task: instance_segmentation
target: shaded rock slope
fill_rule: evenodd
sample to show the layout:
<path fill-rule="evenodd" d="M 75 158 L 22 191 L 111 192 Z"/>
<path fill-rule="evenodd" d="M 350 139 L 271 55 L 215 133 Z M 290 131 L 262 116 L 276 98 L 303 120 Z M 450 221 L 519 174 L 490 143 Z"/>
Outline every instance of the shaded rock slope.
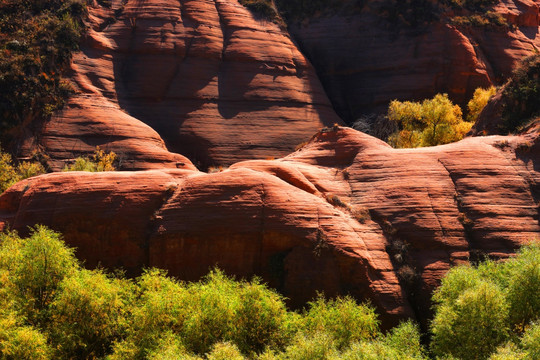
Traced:
<path fill-rule="evenodd" d="M 44 224 L 63 233 L 68 244 L 77 247 L 77 254 L 89 266 L 124 267 L 130 275 L 137 274 L 144 265 L 168 269 L 170 274 L 186 280 L 196 280 L 216 264 L 228 273 L 249 277 L 256 274 L 286 295 L 294 306 L 299 306 L 322 290 L 328 295 L 350 294 L 361 300 L 370 300 L 381 312 L 386 327 L 405 317 L 413 317 L 425 323 L 429 315 L 429 298 L 440 279 L 452 265 L 484 256 L 505 257 L 539 235 L 538 204 L 540 192 L 538 129 L 522 136 L 470 138 L 453 144 L 429 148 L 396 150 L 379 140 L 351 129 L 335 127 L 318 132 L 306 146 L 286 157 L 276 160 L 256 160 L 237 163 L 223 172 L 208 174 L 196 170 L 166 169 L 137 172 L 83 173 L 53 173 L 21 181 L 0 196 L 0 227 L 15 229 L 24 234 L 35 223 Z"/>
<path fill-rule="evenodd" d="M 111 9 L 94 4 L 90 8 L 89 30 L 80 52 L 74 55 L 71 76 L 77 91 L 64 109 L 29 135 L 22 149 L 28 155 L 37 147 L 50 156 L 56 169 L 62 161 L 93 150 L 97 144 L 124 157 L 124 169 L 156 168 L 156 162 L 165 167 L 175 167 L 178 162 L 186 163 L 168 151 L 185 155 L 202 169 L 212 165 L 228 165 L 241 160 L 284 156 L 323 126 L 341 122 L 333 110 L 311 65 L 299 51 L 286 31 L 271 23 L 254 19 L 250 12 L 234 0 L 129 0 L 112 2 Z"/>
<path fill-rule="evenodd" d="M 312 62 L 337 112 L 347 123 L 351 123 L 363 115 L 373 112 L 384 112 L 390 100 L 419 100 L 431 97 L 437 93 L 448 93 L 455 102 L 465 105 L 477 87 L 486 87 L 493 84 L 501 85 L 521 58 L 538 52 L 540 48 L 540 0 L 502 0 L 489 10 L 507 22 L 507 26 L 488 25 L 478 26 L 456 22 L 458 16 L 466 20 L 471 14 L 456 12 L 441 14 L 439 20 L 430 21 L 427 15 L 412 17 L 418 24 L 403 24 L 409 20 L 406 13 L 392 20 L 388 18 L 388 12 L 397 6 L 383 7 L 391 1 L 372 0 L 361 2 L 361 10 L 351 11 L 334 10 L 316 14 L 290 24 L 289 31 Z M 343 1 L 348 5 L 354 1 Z"/>

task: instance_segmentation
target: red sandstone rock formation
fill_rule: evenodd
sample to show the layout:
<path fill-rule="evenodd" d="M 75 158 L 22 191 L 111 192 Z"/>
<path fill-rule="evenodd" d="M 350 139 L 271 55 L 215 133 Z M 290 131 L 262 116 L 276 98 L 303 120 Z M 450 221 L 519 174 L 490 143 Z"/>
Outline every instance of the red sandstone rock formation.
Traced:
<path fill-rule="evenodd" d="M 486 254 L 502 258 L 539 234 L 538 203 L 540 194 L 538 166 L 539 152 L 538 129 L 519 137 L 498 137 L 470 138 L 454 144 L 422 149 L 393 149 L 381 141 L 350 129 L 336 127 L 319 132 L 304 148 L 282 159 L 240 162 L 220 173 L 208 174 L 192 170 L 155 170 L 143 172 L 82 173 L 56 173 L 29 179 L 15 185 L 0 197 L 0 227 L 7 226 L 22 232 L 35 223 L 44 224 L 64 233 L 67 243 L 78 248 L 77 254 L 89 267 L 100 263 L 107 267 L 123 266 L 133 275 L 144 265 L 168 269 L 170 274 L 189 280 L 197 279 L 216 264 L 229 273 L 247 277 L 256 274 L 290 298 L 293 305 L 300 305 L 322 289 L 327 295 L 350 294 L 361 300 L 368 299 L 382 312 L 385 327 L 404 317 L 427 321 L 431 293 L 450 266 Z"/>
<path fill-rule="evenodd" d="M 442 14 L 440 20 L 408 26 L 397 20 L 393 22 L 384 19 L 380 8 L 382 1 L 371 0 L 358 13 L 347 12 L 306 19 L 300 23 L 290 24 L 289 30 L 313 64 L 338 114 L 349 123 L 370 112 L 384 112 L 388 103 L 393 99 L 406 100 L 419 100 L 430 97 L 437 93 L 448 93 L 453 100 L 464 106 L 478 86 L 486 87 L 492 84 L 500 85 L 510 73 L 514 65 L 524 56 L 533 54 L 540 49 L 540 29 L 539 0 L 503 0 L 491 10 L 507 19 L 509 28 L 493 26 L 480 27 L 452 25 L 451 17 L 459 14 Z"/>
<path fill-rule="evenodd" d="M 286 32 L 273 23 L 257 20 L 235 0 L 129 0 L 123 6 L 121 1 L 113 1 L 112 10 L 97 5 L 91 6 L 88 34 L 80 53 L 74 54 L 72 78 L 78 90 L 67 106 L 38 131 L 37 142 L 29 138 L 24 147 L 26 154 L 38 145 L 55 160 L 71 159 L 78 154 L 92 152 L 97 145 L 124 155 L 131 162 L 124 163 L 126 169 L 154 168 L 158 166 L 173 167 L 183 160 L 165 150 L 183 154 L 202 167 L 213 165 L 227 165 L 240 160 L 283 156 L 325 125 L 341 122 L 332 109 L 313 68 L 297 48 Z"/>

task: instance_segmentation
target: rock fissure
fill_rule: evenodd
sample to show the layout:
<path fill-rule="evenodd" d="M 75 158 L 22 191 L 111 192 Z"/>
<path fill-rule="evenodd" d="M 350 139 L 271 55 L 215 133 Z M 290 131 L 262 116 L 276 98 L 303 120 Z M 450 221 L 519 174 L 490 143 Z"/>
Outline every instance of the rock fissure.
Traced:
<path fill-rule="evenodd" d="M 459 191 L 459 187 L 455 178 L 452 172 L 448 168 L 439 157 L 438 161 L 443 167 L 446 171 L 449 177 L 453 184 L 455 193 L 454 196 L 454 200 L 458 213 L 458 221 L 461 223 L 464 233 L 465 240 L 467 241 L 469 249 L 469 260 L 474 263 L 483 260 L 483 254 L 482 250 L 477 247 L 474 236 L 473 229 L 474 224 L 472 219 L 470 219 L 467 213 L 467 207 L 463 204 L 463 200 L 462 196 Z"/>

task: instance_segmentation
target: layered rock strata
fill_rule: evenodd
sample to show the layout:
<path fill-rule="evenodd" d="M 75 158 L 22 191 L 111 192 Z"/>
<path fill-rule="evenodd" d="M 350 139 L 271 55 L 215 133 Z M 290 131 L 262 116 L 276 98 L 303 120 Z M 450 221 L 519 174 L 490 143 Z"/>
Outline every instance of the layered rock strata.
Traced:
<path fill-rule="evenodd" d="M 292 306 L 300 306 L 321 290 L 328 296 L 349 294 L 360 300 L 370 300 L 381 313 L 386 327 L 405 317 L 412 317 L 425 323 L 429 315 L 429 298 L 440 279 L 452 265 L 489 256 L 500 258 L 512 254 L 516 248 L 539 236 L 538 203 L 540 194 L 538 168 L 538 130 L 519 137 L 488 137 L 467 139 L 457 143 L 430 148 L 397 150 L 376 139 L 350 129 L 334 127 L 320 132 L 304 147 L 282 159 L 239 162 L 223 172 L 211 174 L 190 170 L 156 170 L 140 172 L 82 173 L 59 173 L 40 176 L 20 182 L 0 196 L 0 225 L 25 233 L 29 226 L 40 223 L 62 232 L 68 244 L 77 247 L 77 254 L 89 266 L 124 267 L 130 275 L 136 275 L 144 265 L 165 268 L 170 274 L 186 280 L 196 280 L 214 266 L 241 277 L 258 275 L 289 298 Z"/>
<path fill-rule="evenodd" d="M 402 15 L 393 20 L 388 19 L 388 10 L 382 7 L 385 1 L 373 1 L 362 2 L 361 10 L 344 12 L 327 12 L 290 24 L 289 31 L 298 42 L 301 49 L 312 62 L 337 112 L 346 122 L 351 123 L 362 116 L 374 112 L 386 112 L 386 107 L 391 100 L 420 100 L 433 97 L 435 93 L 448 93 L 455 102 L 465 106 L 476 88 L 502 84 L 520 59 L 537 52 L 540 48 L 540 0 L 502 0 L 490 10 L 494 16 L 499 16 L 507 22 L 507 26 L 487 25 L 467 25 L 467 17 L 475 14 L 457 13 L 440 14 L 437 21 L 419 19 L 419 24 L 407 24 Z M 460 24 L 458 16 L 463 19 Z"/>
<path fill-rule="evenodd" d="M 164 167 L 176 167 L 178 155 L 167 152 L 182 153 L 203 169 L 212 165 L 227 165 L 241 160 L 284 156 L 323 126 L 341 122 L 332 109 L 312 66 L 299 51 L 287 32 L 274 23 L 256 19 L 235 0 L 130 0 L 122 2 L 114 0 L 110 9 L 95 4 L 89 7 L 90 16 L 87 37 L 80 51 L 73 58 L 71 77 L 78 91 L 65 108 L 37 130 L 36 139 L 29 137 L 23 148 L 27 154 L 38 147 L 52 158 L 60 160 L 74 158 L 77 154 L 92 152 L 96 145 L 123 154 L 135 163 L 125 162 L 125 169 L 155 168 L 157 162 Z"/>

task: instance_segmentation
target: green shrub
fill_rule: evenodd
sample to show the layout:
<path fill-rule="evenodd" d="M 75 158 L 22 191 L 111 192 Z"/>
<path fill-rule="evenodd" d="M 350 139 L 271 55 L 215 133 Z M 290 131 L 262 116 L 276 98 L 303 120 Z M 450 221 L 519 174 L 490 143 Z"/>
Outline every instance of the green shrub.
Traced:
<path fill-rule="evenodd" d="M 529 359 L 540 359 L 540 322 L 537 322 L 530 325 L 525 332 L 521 340 L 521 345 L 524 350 L 529 357 Z"/>
<path fill-rule="evenodd" d="M 10 154 L 2 152 L 0 148 L 0 194 L 17 182 L 30 177 L 45 173 L 44 167 L 40 163 L 26 162 L 22 162 L 17 165 L 14 164 Z"/>
<path fill-rule="evenodd" d="M 510 340 L 515 341 L 520 335 L 534 333 L 534 326 L 529 325 L 540 318 L 540 307 L 538 296 L 530 295 L 540 293 L 540 244 L 533 243 L 520 250 L 516 257 L 503 262 L 487 261 L 476 268 L 469 266 L 462 266 L 454 268 L 443 278 L 441 286 L 434 294 L 435 314 L 431 328 L 433 335 L 431 347 L 436 356 L 450 355 L 464 359 L 486 359 L 498 348 L 495 358 L 518 356 L 521 351 L 513 351 L 513 345 L 501 346 Z M 525 343 L 528 335 L 522 335 Z"/>
<path fill-rule="evenodd" d="M 59 290 L 59 285 L 65 277 L 72 275 L 78 270 L 78 261 L 74 258 L 73 250 L 66 247 L 62 240 L 60 235 L 42 226 L 36 226 L 29 238 L 22 239 L 13 233 L 1 236 L 2 241 L 0 249 L 0 267 L 5 273 L 4 291 L 5 295 L 14 300 L 15 307 L 27 320 L 30 324 L 42 328 L 49 322 L 49 307 Z"/>
<path fill-rule="evenodd" d="M 399 148 L 403 148 L 423 146 L 432 146 L 444 144 L 460 140 L 472 128 L 472 123 L 463 121 L 462 116 L 462 112 L 459 106 L 452 103 L 446 94 L 438 94 L 432 99 L 426 99 L 422 103 L 406 101 L 402 102 L 395 100 L 390 103 L 388 110 L 388 119 L 397 122 L 400 130 L 389 137 L 389 143 L 393 146 Z"/>
<path fill-rule="evenodd" d="M 245 358 L 237 347 L 231 343 L 224 342 L 214 344 L 211 351 L 207 356 L 207 360 L 244 360 Z"/>
<path fill-rule="evenodd" d="M 129 281 L 113 278 L 98 270 L 91 271 L 82 269 L 71 276 L 64 278 L 59 285 L 58 293 L 51 305 L 51 318 L 50 331 L 52 340 L 61 358 L 95 358 L 102 357 L 110 351 L 113 342 L 123 334 L 128 322 L 126 310 L 132 299 L 133 289 Z"/>
<path fill-rule="evenodd" d="M 316 332 L 308 335 L 303 334 L 299 334 L 292 343 L 292 344 L 287 347 L 281 357 L 282 359 L 291 360 L 328 360 L 335 359 L 340 355 L 336 347 L 336 346 L 334 337 L 328 333 L 324 332 Z"/>
<path fill-rule="evenodd" d="M 503 102 L 503 110 L 502 114 L 503 122 L 501 126 L 501 131 L 508 133 L 518 131 L 527 124 L 530 119 L 540 115 L 540 101 L 537 100 L 540 98 L 540 54 L 536 54 L 523 59 L 514 71 L 509 81 L 504 88 L 502 96 Z"/>
<path fill-rule="evenodd" d="M 46 337 L 33 327 L 22 325 L 22 321 L 13 313 L 5 313 L 0 308 L 0 359 L 13 360 L 45 360 L 52 359 L 52 350 L 48 344 Z"/>
<path fill-rule="evenodd" d="M 155 349 L 148 354 L 147 359 L 150 360 L 202 360 L 202 358 L 189 354 L 185 349 L 184 345 L 179 337 L 169 332 L 164 335 L 159 341 Z M 127 357 L 124 359 L 133 359 L 133 357 Z"/>
<path fill-rule="evenodd" d="M 306 313 L 303 319 L 303 330 L 305 334 L 310 334 L 325 333 L 333 338 L 338 349 L 342 349 L 348 346 L 353 342 L 372 339 L 379 335 L 379 322 L 373 308 L 364 304 L 358 305 L 355 300 L 349 297 L 326 300 L 319 296 L 315 301 L 309 303 L 309 309 Z"/>
<path fill-rule="evenodd" d="M 81 0 L 55 0 L 51 1 L 31 0 L 6 0 L 0 2 L 0 133 L 7 135 L 6 131 L 36 118 L 49 116 L 55 109 L 59 109 L 71 91 L 69 86 L 62 78 L 62 74 L 69 64 L 72 51 L 77 48 L 83 29 L 82 19 L 86 16 L 85 3 Z"/>
<path fill-rule="evenodd" d="M 64 167 L 63 171 L 83 171 L 92 172 L 115 171 L 116 169 L 115 164 L 116 158 L 116 154 L 112 151 L 107 153 L 102 150 L 97 146 L 94 154 L 89 157 L 78 157 L 72 165 Z"/>

